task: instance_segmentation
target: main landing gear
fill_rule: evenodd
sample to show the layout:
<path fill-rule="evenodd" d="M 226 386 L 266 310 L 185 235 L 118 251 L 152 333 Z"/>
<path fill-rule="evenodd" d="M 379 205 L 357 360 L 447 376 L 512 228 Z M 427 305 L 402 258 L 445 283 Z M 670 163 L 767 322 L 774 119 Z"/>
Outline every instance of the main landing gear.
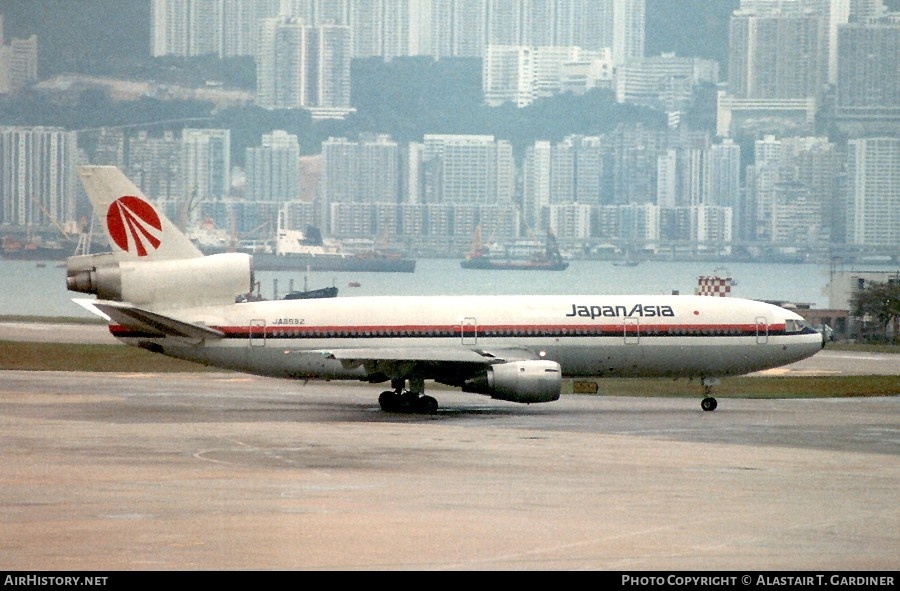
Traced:
<path fill-rule="evenodd" d="M 703 411 L 714 411 L 717 407 L 717 400 L 712 396 L 713 392 L 713 386 L 719 384 L 720 382 L 718 378 L 702 378 L 702 382 L 705 396 L 701 402 L 701 407 Z"/>
<path fill-rule="evenodd" d="M 391 381 L 392 390 L 382 392 L 378 399 L 381 409 L 386 412 L 408 413 L 415 414 L 436 414 L 438 407 L 438 403 L 436 399 L 430 396 L 424 395 L 424 380 L 416 378 L 410 378 L 410 390 L 404 390 L 406 379 L 396 379 Z"/>

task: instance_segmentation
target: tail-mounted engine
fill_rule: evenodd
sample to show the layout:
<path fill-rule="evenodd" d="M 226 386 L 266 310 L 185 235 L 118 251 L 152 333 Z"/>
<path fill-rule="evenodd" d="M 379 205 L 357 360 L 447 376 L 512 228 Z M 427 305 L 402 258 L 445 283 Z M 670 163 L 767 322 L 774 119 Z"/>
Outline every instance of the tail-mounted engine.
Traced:
<path fill-rule="evenodd" d="M 118 260 L 114 253 L 70 257 L 67 262 L 67 288 L 72 291 L 94 294 L 100 299 L 129 302 L 133 304 L 146 306 L 172 304 L 195 306 L 234 303 L 237 295 L 250 293 L 253 283 L 252 256 L 242 253 L 226 253 L 194 258 L 150 261 L 134 260 Z"/>
<path fill-rule="evenodd" d="M 561 391 L 562 374 L 560 365 L 554 361 L 528 360 L 493 365 L 478 375 L 466 381 L 462 387 L 463 391 L 489 395 L 495 399 L 524 403 L 550 402 L 558 399 Z"/>

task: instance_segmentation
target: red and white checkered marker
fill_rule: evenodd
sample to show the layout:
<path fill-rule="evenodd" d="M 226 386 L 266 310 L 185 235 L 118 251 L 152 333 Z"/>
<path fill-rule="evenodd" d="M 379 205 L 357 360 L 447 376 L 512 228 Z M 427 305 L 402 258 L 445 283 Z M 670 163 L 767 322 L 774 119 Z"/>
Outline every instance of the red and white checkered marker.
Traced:
<path fill-rule="evenodd" d="M 717 276 L 700 276 L 698 279 L 698 285 L 695 291 L 696 295 L 723 297 L 730 296 L 732 286 L 735 284 L 732 278 L 725 278 Z"/>

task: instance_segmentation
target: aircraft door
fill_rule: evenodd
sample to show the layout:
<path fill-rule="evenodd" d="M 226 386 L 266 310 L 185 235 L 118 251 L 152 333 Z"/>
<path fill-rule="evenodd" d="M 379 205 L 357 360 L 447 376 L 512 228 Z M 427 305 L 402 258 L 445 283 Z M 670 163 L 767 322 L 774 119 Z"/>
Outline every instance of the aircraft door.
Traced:
<path fill-rule="evenodd" d="M 624 338 L 625 344 L 639 344 L 639 318 L 636 318 L 629 317 L 624 319 Z"/>
<path fill-rule="evenodd" d="M 266 321 L 263 319 L 255 319 L 250 321 L 249 333 L 250 347 L 256 347 L 265 346 L 265 335 Z"/>
<path fill-rule="evenodd" d="M 461 323 L 460 332 L 463 345 L 473 345 L 477 344 L 477 320 L 473 317 L 465 317 Z"/>
<path fill-rule="evenodd" d="M 755 322 L 756 328 L 756 342 L 759 344 L 766 344 L 768 339 L 768 325 L 766 317 L 757 317 Z"/>

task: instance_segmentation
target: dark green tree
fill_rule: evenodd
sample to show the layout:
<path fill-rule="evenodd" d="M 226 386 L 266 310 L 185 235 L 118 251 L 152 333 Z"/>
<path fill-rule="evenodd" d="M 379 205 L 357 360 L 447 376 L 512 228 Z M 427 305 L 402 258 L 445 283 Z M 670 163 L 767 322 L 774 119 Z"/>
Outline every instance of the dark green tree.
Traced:
<path fill-rule="evenodd" d="M 872 340 L 889 341 L 889 328 L 895 323 L 896 319 L 900 319 L 900 280 L 891 280 L 886 282 L 871 282 L 853 296 L 851 305 L 853 314 L 856 318 L 861 319 L 864 324 L 868 321 L 876 324 L 879 332 L 868 338 Z M 896 340 L 898 336 L 895 332 L 894 339 Z"/>

